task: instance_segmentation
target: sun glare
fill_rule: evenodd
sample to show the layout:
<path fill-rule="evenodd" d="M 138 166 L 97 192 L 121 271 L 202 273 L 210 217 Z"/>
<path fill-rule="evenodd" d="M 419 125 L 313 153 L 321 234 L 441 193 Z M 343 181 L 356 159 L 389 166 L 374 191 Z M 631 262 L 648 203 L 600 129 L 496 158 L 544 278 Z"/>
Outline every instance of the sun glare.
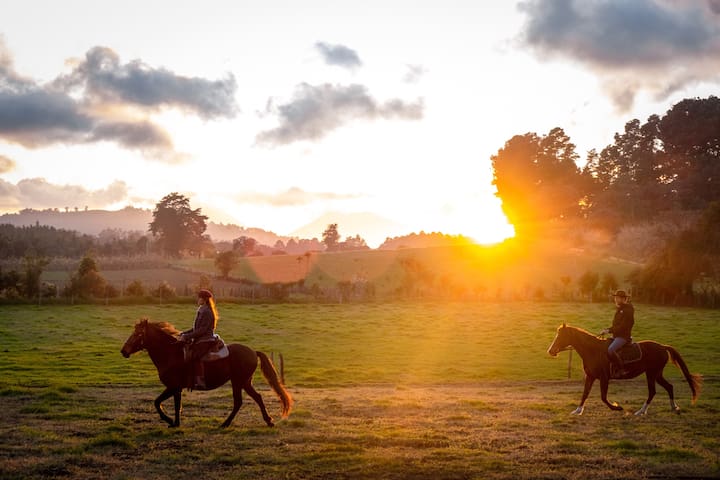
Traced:
<path fill-rule="evenodd" d="M 469 238 L 478 244 L 487 245 L 499 243 L 515 236 L 514 227 L 509 223 L 500 208 L 493 203 L 483 205 L 469 205 L 448 210 L 443 220 L 441 230 L 444 233 L 455 235 L 462 235 Z"/>
<path fill-rule="evenodd" d="M 504 221 L 505 222 L 490 222 L 484 225 L 482 224 L 476 226 L 476 228 L 467 230 L 464 235 L 470 238 L 478 244 L 487 245 L 499 243 L 506 239 L 514 237 L 515 231 L 513 226 Z"/>

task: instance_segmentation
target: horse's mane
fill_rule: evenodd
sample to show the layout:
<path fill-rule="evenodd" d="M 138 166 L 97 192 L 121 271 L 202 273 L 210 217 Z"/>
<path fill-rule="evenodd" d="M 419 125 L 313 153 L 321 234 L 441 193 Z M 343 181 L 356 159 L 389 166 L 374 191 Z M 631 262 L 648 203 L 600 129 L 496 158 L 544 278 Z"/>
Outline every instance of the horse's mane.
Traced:
<path fill-rule="evenodd" d="M 181 333 L 175 326 L 168 322 L 153 322 L 147 321 L 149 320 L 145 318 L 140 321 L 145 321 L 149 327 L 155 328 L 166 335 L 174 338 Z"/>
<path fill-rule="evenodd" d="M 564 324 L 558 327 L 558 331 L 563 328 L 568 328 L 587 335 L 597 338 L 597 335 L 593 333 L 589 332 L 589 331 L 579 327 L 573 326 L 566 324 Z"/>

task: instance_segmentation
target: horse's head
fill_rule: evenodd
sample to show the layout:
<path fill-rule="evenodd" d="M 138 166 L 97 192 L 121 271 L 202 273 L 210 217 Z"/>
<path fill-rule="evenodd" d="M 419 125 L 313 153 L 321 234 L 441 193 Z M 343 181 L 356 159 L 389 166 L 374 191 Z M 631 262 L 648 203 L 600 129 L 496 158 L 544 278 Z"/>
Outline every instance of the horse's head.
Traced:
<path fill-rule="evenodd" d="M 564 322 L 563 325 L 558 328 L 556 336 L 554 340 L 548 349 L 548 355 L 555 357 L 559 352 L 570 349 L 570 344 L 571 340 L 570 335 L 570 329 Z"/>
<path fill-rule="evenodd" d="M 146 348 L 145 343 L 145 339 L 147 334 L 148 324 L 148 319 L 142 319 L 135 324 L 134 330 L 121 349 L 121 354 L 126 358 L 135 353 Z"/>

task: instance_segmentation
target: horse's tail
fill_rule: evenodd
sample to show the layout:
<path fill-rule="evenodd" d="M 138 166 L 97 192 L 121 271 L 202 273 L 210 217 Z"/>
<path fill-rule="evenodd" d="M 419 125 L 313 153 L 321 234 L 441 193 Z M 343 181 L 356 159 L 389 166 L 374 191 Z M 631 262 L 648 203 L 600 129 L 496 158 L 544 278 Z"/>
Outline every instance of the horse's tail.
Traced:
<path fill-rule="evenodd" d="M 691 374 L 685 362 L 679 352 L 671 346 L 665 344 L 665 349 L 669 352 L 671 361 L 679 368 L 680 368 L 690 387 L 692 394 L 692 403 L 695 403 L 700 393 L 703 379 L 700 374 Z"/>
<path fill-rule="evenodd" d="M 260 364 L 263 375 L 273 390 L 279 398 L 282 405 L 282 410 L 281 414 L 282 418 L 287 418 L 289 415 L 293 405 L 294 401 L 291 395 L 286 389 L 280 379 L 273 363 L 271 359 L 265 354 L 263 352 L 257 351 L 256 353 L 260 360 Z"/>

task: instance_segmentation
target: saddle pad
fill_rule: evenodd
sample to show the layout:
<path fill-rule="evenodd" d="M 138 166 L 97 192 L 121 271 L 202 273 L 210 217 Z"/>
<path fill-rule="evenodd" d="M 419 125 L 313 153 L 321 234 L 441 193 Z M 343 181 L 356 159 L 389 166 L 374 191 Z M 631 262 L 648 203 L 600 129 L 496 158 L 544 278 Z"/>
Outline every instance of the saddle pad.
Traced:
<path fill-rule="evenodd" d="M 209 362 L 225 358 L 229 356 L 229 351 L 226 345 L 222 341 L 222 347 L 218 350 L 214 350 L 207 353 L 202 359 L 203 362 Z"/>

